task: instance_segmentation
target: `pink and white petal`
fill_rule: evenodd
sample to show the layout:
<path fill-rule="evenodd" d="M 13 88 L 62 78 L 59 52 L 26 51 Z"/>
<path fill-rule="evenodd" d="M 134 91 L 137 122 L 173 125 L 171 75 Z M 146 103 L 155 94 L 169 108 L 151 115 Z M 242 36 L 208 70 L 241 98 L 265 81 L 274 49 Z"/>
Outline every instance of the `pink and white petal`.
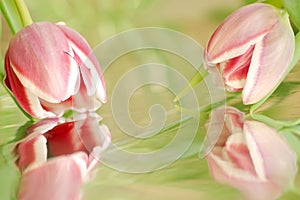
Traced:
<path fill-rule="evenodd" d="M 223 79 L 224 77 L 225 84 L 234 90 L 242 89 L 244 86 L 246 80 L 249 67 L 254 47 L 255 46 L 251 46 L 247 52 L 240 56 L 231 59 L 227 61 L 223 64 L 221 64 L 221 68 L 223 68 L 222 73 Z"/>
<path fill-rule="evenodd" d="M 21 143 L 17 146 L 18 162 L 17 160 L 18 166 L 22 172 L 25 170 L 29 170 L 32 166 L 39 165 L 45 163 L 47 159 L 47 147 L 46 145 L 47 141 L 45 137 L 41 135 L 39 135 L 27 141 Z"/>
<path fill-rule="evenodd" d="M 214 150 L 209 154 L 208 154 L 207 158 L 209 165 L 210 172 L 213 178 L 217 180 L 222 183 L 228 183 L 234 180 L 240 180 L 240 182 L 246 181 L 249 182 L 257 182 L 259 181 L 258 177 L 247 171 L 240 168 L 236 167 L 234 163 L 233 163 L 225 157 L 223 157 L 223 152 L 222 148 L 218 147 L 219 148 L 214 148 Z"/>
<path fill-rule="evenodd" d="M 26 137 L 18 141 L 18 143 L 21 143 L 29 140 L 37 136 L 41 135 L 55 127 L 60 121 L 60 123 L 64 121 L 64 119 L 60 118 L 47 118 L 42 120 L 41 120 L 37 122 L 30 126 L 27 130 Z"/>
<path fill-rule="evenodd" d="M 235 164 L 235 166 L 241 169 L 246 171 L 254 176 L 256 176 L 256 172 L 255 172 L 250 154 L 246 143 L 245 138 L 243 133 L 235 133 L 237 134 L 232 134 L 228 139 L 224 148 L 224 152 L 225 150 L 228 157 L 228 158 L 231 162 Z"/>
<path fill-rule="evenodd" d="M 57 116 L 59 116 L 63 115 L 64 112 L 73 108 L 73 98 L 71 97 L 66 100 L 59 103 L 50 103 L 46 101 L 42 100 L 44 99 L 39 99 L 42 106 L 46 111 L 53 113 Z"/>
<path fill-rule="evenodd" d="M 209 154 L 207 158 L 210 172 L 212 176 L 216 181 L 220 183 L 229 185 L 237 189 L 243 193 L 249 200 L 259 200 L 274 199 L 280 195 L 282 191 L 278 186 L 269 181 L 262 181 L 256 177 L 246 171 L 241 170 L 237 168 L 231 163 L 225 160 L 222 160 L 217 154 L 213 153 L 214 154 Z"/>
<path fill-rule="evenodd" d="M 67 156 L 62 156 L 51 159 L 44 164 L 31 169 L 25 173 L 23 175 L 18 196 L 18 199 L 23 200 L 53 200 L 51 199 L 60 200 L 64 200 L 69 199 L 76 200 L 80 200 L 82 195 L 81 192 L 81 187 L 83 186 L 85 177 L 87 176 L 86 171 L 87 156 L 84 152 L 80 152 Z"/>
<path fill-rule="evenodd" d="M 111 136 L 108 128 L 104 125 L 99 125 L 99 119 L 97 116 L 89 115 L 85 115 L 84 118 L 81 118 L 75 121 L 67 122 L 59 125 L 50 130 L 44 134 L 47 139 L 48 143 L 49 149 L 50 154 L 56 156 L 73 153 L 77 151 L 83 151 L 89 154 L 92 152 L 95 147 L 98 147 L 97 153 L 100 147 L 103 151 L 107 148 L 111 140 Z"/>
<path fill-rule="evenodd" d="M 228 17 L 225 20 L 216 30 L 211 37 L 208 43 L 205 53 L 205 57 L 208 63 L 216 64 L 243 54 L 248 50 L 250 46 L 258 42 L 270 31 L 271 31 L 274 25 L 278 21 L 279 15 L 278 11 L 273 7 L 266 4 L 256 3 L 254 4 L 248 5 L 241 8 L 234 12 Z"/>
<path fill-rule="evenodd" d="M 55 114 L 47 111 L 43 109 L 37 96 L 35 95 L 30 91 L 22 85 L 22 84 L 17 77 L 12 69 L 10 68 L 8 55 L 7 57 L 6 55 L 5 62 L 5 67 L 6 73 L 5 82 L 6 86 L 10 89 L 14 96 L 17 101 L 24 110 L 32 116 L 38 118 L 55 117 Z"/>
<path fill-rule="evenodd" d="M 85 84 L 81 84 L 80 87 L 79 92 L 75 95 L 72 98 L 72 108 L 77 111 L 79 112 L 94 111 L 98 109 L 101 105 L 101 102 L 96 99 L 94 94 L 90 96 L 87 93 L 86 85 Z"/>
<path fill-rule="evenodd" d="M 51 155 L 56 156 L 70 154 L 74 153 L 78 151 L 82 151 L 88 153 L 89 153 L 86 149 L 78 133 L 75 129 L 75 123 L 73 122 L 68 122 L 58 125 L 44 134 L 47 139 L 49 151 Z"/>
<path fill-rule="evenodd" d="M 284 190 L 292 184 L 297 172 L 297 157 L 295 153 L 291 149 L 285 141 L 276 131 L 276 130 L 260 122 L 252 121 L 246 121 L 244 127 L 245 131 L 245 135 L 250 153 L 250 154 L 255 165 L 260 167 L 255 167 L 258 174 L 262 174 L 259 172 L 263 169 L 265 178 L 276 184 L 283 190 Z"/>
<path fill-rule="evenodd" d="M 101 152 L 105 150 L 110 145 L 111 139 L 111 135 L 109 130 L 107 126 L 102 124 L 100 126 L 99 123 L 98 116 L 88 115 L 86 119 L 82 121 L 76 121 L 75 124 L 75 129 L 77 130 L 81 140 L 88 151 L 91 152 L 97 147 L 97 152 L 99 153 L 102 148 Z"/>
<path fill-rule="evenodd" d="M 79 33 L 68 27 L 63 25 L 58 25 L 59 28 L 64 32 L 66 36 L 69 39 L 69 43 L 72 47 L 75 53 L 78 57 L 81 62 L 79 62 L 80 67 L 84 82 L 86 85 L 88 92 L 89 95 L 93 94 L 93 91 L 96 90 L 97 98 L 103 102 L 104 103 L 107 101 L 106 90 L 105 82 L 98 62 L 96 57 L 93 53 L 91 48 L 87 42 Z M 88 81 L 92 80 L 94 84 L 92 84 Z M 76 59 L 77 61 L 78 63 L 78 59 Z"/>
<path fill-rule="evenodd" d="M 76 81 L 79 75 L 78 67 L 71 57 L 67 54 L 71 51 L 71 49 L 64 34 L 54 24 L 47 22 L 39 22 L 26 27 L 19 32 L 11 41 L 8 51 L 11 66 L 24 87 L 28 88 L 33 94 L 51 103 L 58 103 L 65 100 L 75 93 L 76 85 Z"/>
<path fill-rule="evenodd" d="M 256 103 L 270 93 L 275 86 L 281 81 L 289 66 L 292 60 L 294 52 L 295 47 L 294 36 L 292 29 L 288 21 L 288 16 L 286 15 L 281 21 L 276 24 L 271 32 L 261 41 L 256 44 L 253 54 L 250 66 L 247 77 L 247 80 L 242 94 L 243 104 L 252 104 Z"/>
<path fill-rule="evenodd" d="M 227 127 L 232 134 L 236 133 L 240 133 L 243 132 L 243 125 L 245 116 L 244 113 L 233 107 L 227 107 L 225 113 L 225 118 L 226 116 L 225 122 Z"/>

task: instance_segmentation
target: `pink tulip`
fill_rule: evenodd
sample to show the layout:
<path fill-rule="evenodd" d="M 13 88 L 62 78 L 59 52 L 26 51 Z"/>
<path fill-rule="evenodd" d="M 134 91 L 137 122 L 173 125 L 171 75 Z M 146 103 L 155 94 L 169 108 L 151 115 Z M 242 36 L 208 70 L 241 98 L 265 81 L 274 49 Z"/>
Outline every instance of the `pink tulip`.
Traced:
<path fill-rule="evenodd" d="M 57 157 L 49 160 L 42 165 L 39 165 L 27 171 L 22 175 L 22 179 L 19 192 L 18 199 L 23 200 L 53 200 L 51 199 L 60 200 L 66 200 L 68 199 L 77 200 L 81 199 L 82 194 L 81 189 L 82 185 L 86 182 L 88 169 L 88 155 L 82 152 L 78 152 L 70 155 L 62 156 Z"/>
<path fill-rule="evenodd" d="M 82 194 L 80 190 L 84 183 L 92 179 L 92 172 L 99 160 L 102 152 L 107 148 L 110 143 L 111 138 L 108 128 L 104 125 L 99 125 L 100 117 L 93 113 L 80 114 L 80 118 L 69 122 L 62 122 L 57 119 L 45 119 L 30 127 L 27 136 L 18 143 L 16 150 L 18 158 L 17 164 L 22 174 L 22 178 L 20 187 L 19 196 L 19 200 L 52 199 L 64 200 L 67 199 L 81 199 Z M 48 158 L 49 154 L 52 157 Z"/>
<path fill-rule="evenodd" d="M 38 22 L 30 25 L 24 28 L 15 35 L 10 42 L 5 59 L 5 65 L 6 75 L 5 82 L 20 105 L 25 111 L 34 117 L 39 118 L 58 116 L 66 110 L 71 109 L 78 109 L 83 111 L 97 109 L 100 104 L 93 101 L 86 103 L 86 99 L 94 99 L 94 96 L 102 102 L 106 102 L 106 95 L 104 82 L 99 65 L 88 44 L 84 38 L 78 33 L 65 25 L 53 24 L 49 22 Z"/>
<path fill-rule="evenodd" d="M 220 137 L 212 151 L 208 154 L 207 158 L 211 175 L 217 181 L 221 183 L 230 185 L 241 191 L 250 199 L 256 200 L 275 199 L 288 189 L 292 184 L 297 172 L 297 156 L 290 148 L 283 138 L 272 128 L 260 122 L 244 120 L 244 114 L 233 108 L 227 108 L 225 111 L 225 122 L 223 130 Z M 223 107 L 218 110 L 224 113 Z"/>
<path fill-rule="evenodd" d="M 269 5 L 260 3 L 250 4 L 239 9 L 226 18 L 224 22 L 218 27 L 211 37 L 205 50 L 204 57 L 205 67 L 209 70 L 213 67 L 217 67 L 222 75 L 226 88 L 230 91 L 235 91 L 242 90 L 242 98 L 244 104 L 252 104 L 257 102 L 266 96 L 282 79 L 292 60 L 295 46 L 293 30 L 292 30 L 287 13 Z"/>

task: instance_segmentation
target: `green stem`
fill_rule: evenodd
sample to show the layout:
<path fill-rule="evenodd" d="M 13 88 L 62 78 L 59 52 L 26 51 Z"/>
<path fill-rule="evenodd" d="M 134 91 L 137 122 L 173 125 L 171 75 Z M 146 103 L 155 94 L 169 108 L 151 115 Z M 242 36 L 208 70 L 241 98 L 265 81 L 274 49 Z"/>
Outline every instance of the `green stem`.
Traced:
<path fill-rule="evenodd" d="M 188 85 L 183 88 L 176 97 L 173 101 L 176 102 L 181 98 L 184 96 L 193 88 L 200 82 L 208 75 L 208 73 L 205 69 L 200 66 L 200 68 L 193 76 Z"/>
<path fill-rule="evenodd" d="M 251 118 L 258 121 L 262 122 L 278 130 L 282 130 L 283 129 L 292 127 L 296 126 L 300 124 L 300 118 L 292 120 L 287 120 L 283 121 L 279 120 L 276 120 L 264 115 L 259 114 L 255 114 L 254 113 L 250 114 Z"/>
<path fill-rule="evenodd" d="M 33 21 L 26 5 L 24 1 L 25 0 L 14 0 L 16 6 L 18 10 L 22 21 L 23 27 L 24 27 L 33 23 Z"/>
<path fill-rule="evenodd" d="M 0 2 L 0 6 L 1 12 L 5 19 L 12 33 L 15 34 L 23 27 L 22 25 L 22 21 L 17 8 L 13 0 L 1 0 Z"/>
<path fill-rule="evenodd" d="M 0 3 L 0 8 L 1 12 L 10 28 L 11 31 L 14 35 L 25 26 L 31 24 L 32 20 L 26 5 L 24 1 L 22 0 L 1 0 Z"/>

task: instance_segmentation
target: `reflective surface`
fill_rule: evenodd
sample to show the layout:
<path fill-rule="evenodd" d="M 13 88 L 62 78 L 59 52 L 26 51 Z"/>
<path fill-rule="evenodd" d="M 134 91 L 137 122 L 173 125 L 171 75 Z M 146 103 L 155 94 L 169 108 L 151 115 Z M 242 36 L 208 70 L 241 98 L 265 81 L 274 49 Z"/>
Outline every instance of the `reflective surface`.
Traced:
<path fill-rule="evenodd" d="M 150 48 L 125 54 L 115 59 L 103 73 L 107 84 L 108 100 L 97 112 L 103 119 L 102 123 L 109 127 L 112 137 L 112 143 L 122 151 L 142 155 L 160 150 L 174 141 L 179 129 L 184 132 L 180 140 L 185 146 L 178 154 L 174 154 L 177 146 L 158 157 L 153 158 L 156 165 L 150 166 L 138 157 L 125 157 L 119 154 L 119 158 L 108 152 L 96 170 L 96 175 L 93 180 L 84 186 L 84 199 L 184 199 L 241 199 L 239 192 L 227 186 L 216 183 L 210 176 L 206 160 L 199 158 L 199 151 L 205 134 L 204 125 L 209 117 L 204 113 L 198 116 L 197 109 L 208 104 L 210 99 L 207 87 L 204 83 L 199 84 L 189 95 L 195 95 L 195 101 L 191 103 L 189 96 L 182 99 L 182 109 L 173 101 L 176 93 L 169 88 L 161 84 L 153 84 L 145 80 L 161 80 L 180 91 L 186 83 L 178 83 L 176 77 L 163 67 L 165 65 L 171 67 L 171 71 L 176 70 L 188 81 L 195 72 L 195 67 L 178 55 Z M 125 1 L 58 1 L 44 2 L 38 1 L 28 2 L 35 21 L 50 20 L 54 22 L 62 20 L 85 36 L 93 48 L 106 39 L 116 34 L 133 28 L 149 26 L 157 26 L 176 30 L 190 37 L 203 47 L 214 29 L 226 15 L 243 3 L 239 1 L 208 1 L 204 3 L 195 0 L 188 3 L 181 1 L 133 1 L 129 3 Z M 0 89 L 0 108 L 1 112 L 0 131 L 1 156 L 0 161 L 0 194 L 15 187 L 13 182 L 19 175 L 13 167 L 13 159 L 9 154 L 11 146 L 4 144 L 25 132 L 19 127 L 30 124 L 1 84 Z M 299 118 L 300 114 L 299 98 L 300 92 L 299 76 L 300 70 L 298 65 L 288 76 L 272 97 L 258 110 L 266 115 L 275 119 L 283 120 Z M 7 46 L 9 36 L 7 26 L 4 30 L 1 47 L 4 52 Z M 248 107 L 243 107 L 239 102 L 240 98 L 237 94 L 237 100 L 231 100 L 227 103 L 237 107 L 247 112 Z M 279 199 L 299 199 L 295 193 L 290 192 Z M 134 74 L 133 70 L 138 66 L 145 66 L 144 71 Z M 299 193 L 300 187 L 300 175 L 296 179 L 296 187 Z M 144 171 L 137 168 L 136 163 L 145 164 Z M 135 127 L 130 129 L 129 124 L 121 124 L 125 121 Z M 196 134 L 188 135 L 193 131 L 197 127 Z M 125 74 L 133 76 L 126 79 Z M 99 56 L 105 58 L 105 52 Z M 166 159 L 175 155 L 174 159 Z M 144 80 L 148 84 L 141 84 Z M 131 84 L 133 89 L 129 90 Z"/>

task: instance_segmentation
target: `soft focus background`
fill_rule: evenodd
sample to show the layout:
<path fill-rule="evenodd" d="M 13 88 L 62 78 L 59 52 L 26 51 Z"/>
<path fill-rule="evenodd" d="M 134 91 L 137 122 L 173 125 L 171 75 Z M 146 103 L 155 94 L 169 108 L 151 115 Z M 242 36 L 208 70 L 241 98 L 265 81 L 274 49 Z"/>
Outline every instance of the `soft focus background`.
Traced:
<path fill-rule="evenodd" d="M 48 21 L 57 22 L 62 21 L 82 34 L 93 48 L 102 42 L 118 33 L 135 28 L 152 27 L 162 27 L 178 31 L 190 37 L 204 47 L 210 36 L 214 30 L 226 16 L 236 9 L 251 1 L 233 0 L 149 0 L 54 0 L 50 1 L 42 0 L 28 0 L 27 3 L 34 21 Z M 216 183 L 210 177 L 206 161 L 198 158 L 198 152 L 204 134 L 203 127 L 200 127 L 198 134 L 191 146 L 180 159 L 162 169 L 152 172 L 140 174 L 127 173 L 112 169 L 105 165 L 101 165 L 97 171 L 94 180 L 86 185 L 84 189 L 84 199 L 193 199 L 241 199 L 241 195 L 233 189 Z M 111 67 L 104 73 L 109 101 L 101 107 L 98 113 L 103 117 L 103 121 L 110 129 L 114 142 L 127 141 L 128 136 L 124 135 L 121 129 L 116 123 L 112 114 L 110 98 L 115 85 L 121 76 L 139 64 L 154 62 L 173 66 L 188 76 L 194 73 L 192 67 L 188 67 L 188 63 L 177 57 L 152 50 L 146 50 L 121 57 L 113 63 Z M 152 105 L 159 104 L 163 106 L 168 116 L 165 123 L 178 120 L 179 114 L 172 101 L 175 96 L 165 88 L 150 85 L 137 90 L 131 97 L 128 109 L 134 122 L 142 127 L 152 122 L 147 112 Z M 299 66 L 297 66 L 272 98 L 260 109 L 267 115 L 277 119 L 291 119 L 300 117 L 299 94 L 299 79 L 300 75 Z M 0 145 L 14 138 L 19 128 L 27 122 L 26 118 L 19 110 L 1 84 L 0 87 Z M 128 144 L 126 148 L 133 151 L 140 152 L 156 149 L 168 143 L 177 131 L 171 130 L 145 141 L 138 141 Z M 13 186 L 12 181 L 18 178 L 13 169 L 9 168 L 9 155 L 3 155 L 8 152 L 1 145 L 0 166 L 0 193 L 5 193 Z M 1 41 L 1 53 L 3 58 L 11 35 L 9 30 L 2 18 L 3 30 Z M 297 197 L 289 192 L 280 199 L 297 199 Z M 206 92 L 199 89 L 199 98 L 205 98 Z M 298 175 L 295 186 L 300 190 L 300 177 Z M 123 163 L 129 166 L 130 163 Z"/>

